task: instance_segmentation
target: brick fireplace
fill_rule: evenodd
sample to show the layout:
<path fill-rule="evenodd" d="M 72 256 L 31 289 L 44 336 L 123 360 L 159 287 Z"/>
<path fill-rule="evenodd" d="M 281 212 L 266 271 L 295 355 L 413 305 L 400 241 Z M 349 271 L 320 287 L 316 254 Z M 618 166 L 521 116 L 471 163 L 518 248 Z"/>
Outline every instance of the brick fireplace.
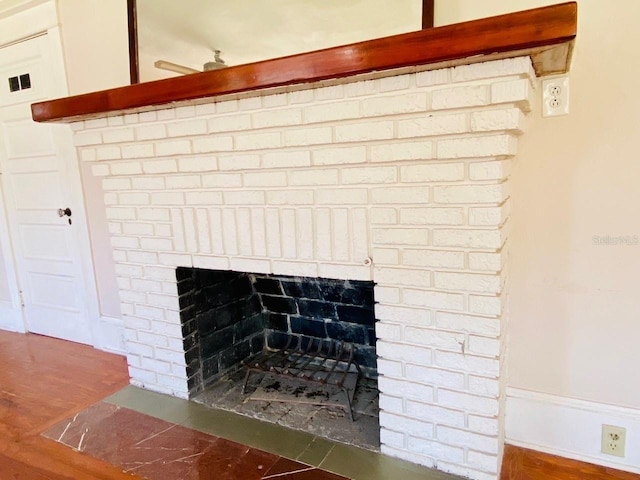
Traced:
<path fill-rule="evenodd" d="M 473 478 L 495 478 L 501 457 L 504 386 L 504 309 L 509 223 L 509 169 L 530 103 L 534 74 L 529 56 L 413 73 L 387 73 L 380 78 L 344 80 L 282 93 L 256 92 L 244 98 L 220 99 L 78 121 L 72 124 L 81 161 L 92 163 L 93 174 L 102 177 L 125 326 L 129 368 L 133 385 L 185 398 L 189 396 L 189 362 L 185 357 L 176 270 L 182 267 L 374 283 L 381 448 L 384 453 Z"/>

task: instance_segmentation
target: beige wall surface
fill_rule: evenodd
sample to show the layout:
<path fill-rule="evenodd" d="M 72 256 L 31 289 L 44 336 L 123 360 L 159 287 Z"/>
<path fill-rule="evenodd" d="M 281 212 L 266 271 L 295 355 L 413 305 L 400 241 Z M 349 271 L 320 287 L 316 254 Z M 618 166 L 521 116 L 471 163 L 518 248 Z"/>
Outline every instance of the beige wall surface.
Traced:
<path fill-rule="evenodd" d="M 637 55 L 640 2 L 633 0 L 606 2 L 599 0 L 580 0 L 577 45 L 570 76 L 570 115 L 542 119 L 539 104 L 531 115 L 512 176 L 513 229 L 510 262 L 510 283 L 509 385 L 516 388 L 640 409 L 640 384 L 634 380 L 640 361 L 640 300 L 638 276 L 640 271 L 640 187 L 640 167 L 638 141 L 640 122 L 640 101 L 636 93 L 640 71 Z M 557 2 L 529 0 L 449 0 L 437 2 L 436 21 L 438 25 L 540 6 Z"/>
<path fill-rule="evenodd" d="M 213 60 L 213 49 L 220 49 L 225 63 L 232 66 L 326 48 L 421 29 L 421 0 L 305 0 L 244 0 L 209 2 L 198 0 L 137 0 L 138 33 L 140 60 L 140 77 L 144 82 L 176 75 L 154 67 L 154 61 L 164 60 L 201 70 L 204 63 Z"/>
<path fill-rule="evenodd" d="M 118 288 L 106 214 L 106 209 L 104 201 L 104 192 L 100 178 L 94 176 L 85 162 L 80 162 L 80 171 L 87 214 L 87 222 L 89 229 L 92 253 L 101 315 L 117 319 L 121 318 L 120 299 L 118 293 Z"/>
<path fill-rule="evenodd" d="M 128 31 L 126 0 L 57 0 L 59 20 L 61 24 L 69 90 L 72 95 L 112 88 L 129 84 Z"/>

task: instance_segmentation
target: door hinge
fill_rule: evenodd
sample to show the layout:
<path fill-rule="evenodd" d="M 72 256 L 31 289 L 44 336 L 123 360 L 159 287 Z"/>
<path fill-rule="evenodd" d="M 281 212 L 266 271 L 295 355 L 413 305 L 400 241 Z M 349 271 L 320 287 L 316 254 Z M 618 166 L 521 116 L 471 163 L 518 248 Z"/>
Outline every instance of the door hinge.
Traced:
<path fill-rule="evenodd" d="M 19 298 L 21 306 L 21 307 L 25 307 L 24 296 L 22 291 L 19 291 Z"/>

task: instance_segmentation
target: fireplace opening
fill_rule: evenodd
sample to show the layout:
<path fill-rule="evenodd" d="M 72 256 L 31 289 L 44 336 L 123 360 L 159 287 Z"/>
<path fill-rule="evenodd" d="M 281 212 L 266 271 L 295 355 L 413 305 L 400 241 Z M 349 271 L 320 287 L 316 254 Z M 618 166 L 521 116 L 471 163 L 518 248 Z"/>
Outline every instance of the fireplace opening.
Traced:
<path fill-rule="evenodd" d="M 373 282 L 301 277 L 179 267 L 176 272 L 180 302 L 182 329 L 190 397 L 195 401 L 334 439 L 377 450 L 379 443 L 378 401 Z"/>

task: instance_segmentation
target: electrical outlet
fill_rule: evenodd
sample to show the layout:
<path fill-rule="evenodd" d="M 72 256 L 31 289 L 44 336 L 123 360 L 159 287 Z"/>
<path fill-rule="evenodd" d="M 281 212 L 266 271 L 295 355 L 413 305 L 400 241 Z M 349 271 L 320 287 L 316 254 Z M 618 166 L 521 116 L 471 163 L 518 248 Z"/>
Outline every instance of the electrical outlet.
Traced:
<path fill-rule="evenodd" d="M 565 76 L 542 80 L 543 91 L 542 95 L 543 99 L 543 117 L 566 115 L 569 113 L 569 78 Z"/>
<path fill-rule="evenodd" d="M 624 457 L 625 455 L 626 429 L 622 427 L 607 425 L 602 425 L 602 440 L 601 451 L 603 453 L 620 457 Z"/>

